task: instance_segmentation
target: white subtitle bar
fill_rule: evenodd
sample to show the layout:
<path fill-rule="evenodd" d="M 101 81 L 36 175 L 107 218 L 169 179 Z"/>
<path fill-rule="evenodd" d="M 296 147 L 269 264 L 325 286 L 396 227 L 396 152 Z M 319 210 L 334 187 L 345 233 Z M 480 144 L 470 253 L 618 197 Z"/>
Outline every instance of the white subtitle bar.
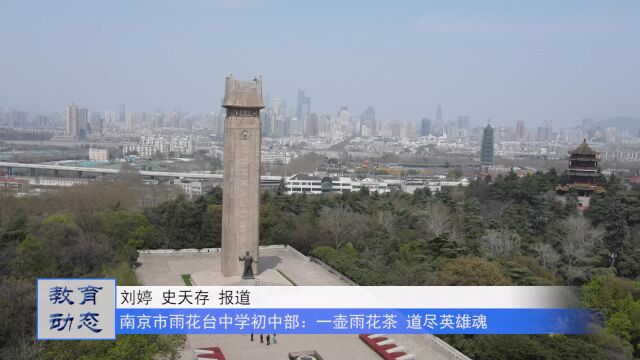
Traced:
<path fill-rule="evenodd" d="M 434 309 L 522 309 L 573 308 L 577 306 L 574 288 L 555 286 L 489 286 L 469 287 L 465 286 L 447 287 L 407 287 L 331 286 L 258 286 L 252 287 L 226 286 L 118 286 L 116 300 L 117 308 L 124 309 L 147 308 L 224 308 L 321 309 L 357 308 L 362 309 L 390 308 L 397 309 L 427 308 Z"/>

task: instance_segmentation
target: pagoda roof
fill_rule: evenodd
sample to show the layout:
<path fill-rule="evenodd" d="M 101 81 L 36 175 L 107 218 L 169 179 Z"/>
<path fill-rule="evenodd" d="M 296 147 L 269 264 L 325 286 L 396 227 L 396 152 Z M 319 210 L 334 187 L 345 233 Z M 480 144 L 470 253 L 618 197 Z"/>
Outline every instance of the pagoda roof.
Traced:
<path fill-rule="evenodd" d="M 576 148 L 572 150 L 569 151 L 569 154 L 574 155 L 590 155 L 594 156 L 598 154 L 597 152 L 591 149 L 588 145 L 585 138 L 584 138 L 583 143 L 582 143 Z"/>

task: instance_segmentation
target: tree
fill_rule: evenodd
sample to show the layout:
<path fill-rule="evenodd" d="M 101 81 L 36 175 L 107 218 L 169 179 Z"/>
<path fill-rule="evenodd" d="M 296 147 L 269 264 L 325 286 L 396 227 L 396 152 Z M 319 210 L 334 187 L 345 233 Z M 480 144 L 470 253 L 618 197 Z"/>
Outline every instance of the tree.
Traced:
<path fill-rule="evenodd" d="M 551 217 L 547 202 L 544 197 L 540 196 L 534 196 L 530 203 L 530 221 L 529 219 L 530 226 L 534 234 L 542 234 L 545 230 L 550 221 Z"/>
<path fill-rule="evenodd" d="M 476 257 L 459 257 L 446 262 L 436 274 L 437 284 L 444 286 L 485 286 L 510 285 L 509 279 L 503 274 L 498 265 L 482 258 Z"/>
<path fill-rule="evenodd" d="M 434 236 L 438 236 L 447 232 L 451 232 L 451 229 L 453 217 L 450 208 L 442 203 L 433 201 L 427 204 L 426 208 L 421 214 L 421 223 L 423 231 L 428 234 Z"/>
<path fill-rule="evenodd" d="M 428 202 L 432 195 L 431 190 L 426 185 L 425 187 L 416 189 L 413 194 L 413 199 L 414 203 L 419 204 L 423 204 Z"/>
<path fill-rule="evenodd" d="M 593 228 L 588 220 L 579 215 L 573 215 L 560 222 L 561 229 L 563 236 L 561 239 L 561 246 L 570 272 L 574 270 L 576 263 L 587 257 L 593 250 L 595 246 L 602 238 L 602 231 L 597 228 Z"/>
<path fill-rule="evenodd" d="M 354 240 L 364 232 L 364 218 L 359 214 L 354 213 L 350 208 L 343 204 L 341 204 L 334 208 L 330 208 L 326 207 L 321 210 L 320 214 L 319 225 L 325 229 L 331 238 L 333 246 L 337 249 L 349 242 Z"/>
<path fill-rule="evenodd" d="M 502 257 L 505 256 L 512 256 L 516 254 L 519 248 L 520 242 L 520 237 L 516 233 L 506 229 L 491 229 L 482 237 L 481 244 L 482 249 L 488 254 L 492 256 Z"/>
<path fill-rule="evenodd" d="M 148 237 L 152 230 L 148 220 L 143 213 L 135 211 L 121 209 L 105 212 L 101 219 L 102 220 L 101 229 L 104 233 L 121 243 L 129 246 L 135 249 L 140 249 L 148 244 Z"/>
<path fill-rule="evenodd" d="M 606 232 L 604 238 L 604 242 L 609 252 L 610 261 L 610 266 L 614 268 L 616 259 L 627 235 L 627 227 L 623 205 L 619 202 L 614 202 L 609 208 L 607 212 L 607 219 L 605 225 Z"/>
<path fill-rule="evenodd" d="M 50 255 L 46 253 L 43 245 L 41 241 L 30 233 L 17 247 L 16 252 L 16 257 L 12 263 L 16 273 L 21 277 L 29 279 L 39 277 L 37 276 L 44 277 L 51 273 L 51 259 Z"/>
<path fill-rule="evenodd" d="M 592 309 L 599 309 L 606 317 L 606 332 L 618 336 L 626 343 L 628 348 L 633 352 L 634 358 L 640 357 L 640 301 L 637 299 L 640 298 L 640 284 L 610 275 L 611 276 L 599 276 L 595 277 L 581 289 L 581 299 L 586 306 Z"/>
<path fill-rule="evenodd" d="M 207 207 L 202 224 L 200 238 L 199 247 L 218 247 L 221 245 L 222 223 L 222 205 L 212 204 Z"/>
<path fill-rule="evenodd" d="M 479 255 L 481 241 L 484 231 L 482 220 L 482 216 L 480 214 L 480 203 L 475 198 L 471 198 L 463 203 L 462 210 L 462 222 L 463 238 L 468 252 L 473 255 Z"/>
<path fill-rule="evenodd" d="M 551 269 L 555 270 L 555 269 L 561 261 L 562 258 L 560 254 L 556 251 L 552 245 L 539 241 L 534 246 L 534 251 L 536 252 L 536 256 L 540 264 L 545 267 Z"/>

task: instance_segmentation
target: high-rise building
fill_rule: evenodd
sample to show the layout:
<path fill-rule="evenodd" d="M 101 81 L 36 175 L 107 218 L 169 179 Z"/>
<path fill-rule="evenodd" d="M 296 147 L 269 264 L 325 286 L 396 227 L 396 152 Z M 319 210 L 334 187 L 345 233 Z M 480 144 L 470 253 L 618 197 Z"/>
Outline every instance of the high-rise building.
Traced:
<path fill-rule="evenodd" d="M 362 127 L 365 126 L 368 128 L 368 133 L 371 135 L 377 135 L 377 124 L 375 110 L 374 106 L 368 106 L 365 110 L 360 117 L 360 135 L 362 135 Z"/>
<path fill-rule="evenodd" d="M 516 125 L 516 129 L 515 134 L 517 140 L 521 140 L 526 139 L 527 136 L 525 124 L 523 121 L 517 121 Z"/>
<path fill-rule="evenodd" d="M 76 138 L 81 139 L 85 139 L 88 131 L 88 125 L 89 113 L 87 108 L 79 108 L 77 111 L 77 123 Z"/>
<path fill-rule="evenodd" d="M 494 130 L 489 123 L 483 130 L 483 133 L 481 146 L 480 157 L 481 165 L 486 166 L 493 165 L 494 161 Z"/>
<path fill-rule="evenodd" d="M 278 97 L 274 97 L 272 100 L 272 111 L 275 115 L 279 115 L 281 113 L 282 107 L 282 103 L 283 103 L 282 99 Z"/>
<path fill-rule="evenodd" d="M 10 123 L 11 123 L 13 127 L 22 127 L 26 126 L 27 121 L 28 117 L 28 113 L 24 111 L 16 110 L 12 110 L 10 116 L 11 118 Z"/>
<path fill-rule="evenodd" d="M 402 124 L 398 123 L 393 123 L 390 125 L 391 129 L 391 136 L 394 137 L 402 137 L 403 135 L 403 128 Z"/>
<path fill-rule="evenodd" d="M 449 121 L 444 123 L 443 127 L 442 134 L 445 135 L 450 138 L 455 137 L 458 135 L 457 126 L 456 128 L 456 123 L 452 121 Z"/>
<path fill-rule="evenodd" d="M 413 121 L 407 121 L 405 127 L 405 132 L 404 137 L 411 139 L 415 139 L 416 137 L 416 129 L 415 122 Z"/>
<path fill-rule="evenodd" d="M 319 120 L 318 116 L 314 113 L 310 113 L 309 116 L 307 124 L 306 135 L 309 136 L 314 136 L 314 137 L 319 135 Z"/>
<path fill-rule="evenodd" d="M 347 126 L 350 120 L 350 114 L 348 110 L 348 106 L 341 106 L 339 111 L 338 114 L 338 118 L 340 123 Z"/>
<path fill-rule="evenodd" d="M 470 118 L 467 116 L 459 116 L 458 119 L 458 129 L 460 130 L 464 129 L 465 130 L 469 130 L 470 128 Z"/>
<path fill-rule="evenodd" d="M 106 125 L 111 125 L 115 124 L 117 120 L 116 113 L 115 111 L 105 111 L 105 117 L 104 117 Z"/>
<path fill-rule="evenodd" d="M 67 107 L 66 120 L 66 133 L 76 139 L 85 139 L 88 131 L 88 127 L 89 114 L 88 109 L 84 108 L 79 108 L 73 103 Z"/>
<path fill-rule="evenodd" d="M 331 131 L 331 124 L 330 117 L 327 115 L 320 115 L 319 118 L 319 131 L 320 133 L 325 135 Z"/>
<path fill-rule="evenodd" d="M 134 129 L 135 123 L 135 114 L 131 112 L 130 112 L 126 114 L 126 119 L 127 129 L 131 130 Z"/>
<path fill-rule="evenodd" d="M 297 93 L 297 102 L 296 117 L 299 122 L 306 128 L 306 123 L 308 119 L 310 112 L 310 104 L 311 100 L 310 97 L 306 96 L 304 91 L 299 89 Z"/>
<path fill-rule="evenodd" d="M 431 120 L 428 118 L 422 118 L 421 122 L 420 135 L 420 136 L 425 137 L 429 136 L 430 135 L 432 131 L 432 127 Z"/>
<path fill-rule="evenodd" d="M 120 123 L 124 123 L 126 119 L 124 118 L 126 117 L 125 106 L 126 105 L 122 104 L 119 107 L 118 120 Z"/>
<path fill-rule="evenodd" d="M 614 127 L 607 127 L 605 130 L 605 140 L 607 144 L 612 144 L 616 142 L 616 128 Z"/>
<path fill-rule="evenodd" d="M 98 116 L 91 119 L 90 124 L 90 132 L 95 135 L 102 135 L 103 131 L 103 119 Z"/>
<path fill-rule="evenodd" d="M 266 137 L 270 135 L 270 126 L 271 124 L 267 113 L 268 111 L 264 112 L 261 112 L 260 116 L 261 120 L 261 131 L 262 135 Z"/>
<path fill-rule="evenodd" d="M 77 125 L 78 109 L 77 105 L 74 104 L 76 103 L 73 103 L 67 107 L 66 118 L 66 131 L 67 135 L 70 135 L 75 137 L 77 133 Z"/>
<path fill-rule="evenodd" d="M 434 128 L 434 132 L 438 135 L 442 135 L 444 131 L 444 126 L 443 113 L 442 109 L 441 104 L 438 104 L 438 106 L 436 112 Z"/>
<path fill-rule="evenodd" d="M 154 128 L 162 128 L 164 125 L 164 114 L 159 112 L 157 112 L 153 117 L 152 115 L 151 126 Z"/>
<path fill-rule="evenodd" d="M 552 128 L 551 124 L 547 123 L 545 125 L 545 140 L 548 141 L 554 140 L 553 128 Z"/>

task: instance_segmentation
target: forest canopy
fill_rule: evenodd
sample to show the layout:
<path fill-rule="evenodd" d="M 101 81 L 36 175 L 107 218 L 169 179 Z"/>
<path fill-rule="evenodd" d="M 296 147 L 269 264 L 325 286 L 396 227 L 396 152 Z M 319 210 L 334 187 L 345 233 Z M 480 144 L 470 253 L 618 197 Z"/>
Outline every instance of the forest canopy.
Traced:
<path fill-rule="evenodd" d="M 619 177 L 598 178 L 608 192 L 593 196 L 588 210 L 582 213 L 577 210 L 577 193 L 560 197 L 553 190 L 563 177 L 553 170 L 521 177 L 511 173 L 490 180 L 475 180 L 467 187 L 453 188 L 432 194 L 428 189 L 421 189 L 412 194 L 398 192 L 381 195 L 367 192 L 317 195 L 287 195 L 276 192 L 263 192 L 261 196 L 260 245 L 285 244 L 318 258 L 361 285 L 574 285 L 583 287 L 583 304 L 600 311 L 607 320 L 603 328 L 589 336 L 444 336 L 451 344 L 475 359 L 621 359 L 640 358 L 640 191 L 626 188 Z M 175 359 L 185 337 L 119 336 L 115 342 L 35 342 L 35 277 L 117 277 L 119 284 L 136 284 L 135 268 L 138 249 L 220 247 L 223 189 L 217 188 L 193 200 L 180 195 L 154 205 L 140 206 L 127 186 L 116 183 L 77 187 L 36 197 L 16 198 L 7 193 L 0 193 L 0 322 L 8 325 L 0 329 L 0 358 L 25 359 L 45 358 L 122 359 L 136 358 Z"/>

